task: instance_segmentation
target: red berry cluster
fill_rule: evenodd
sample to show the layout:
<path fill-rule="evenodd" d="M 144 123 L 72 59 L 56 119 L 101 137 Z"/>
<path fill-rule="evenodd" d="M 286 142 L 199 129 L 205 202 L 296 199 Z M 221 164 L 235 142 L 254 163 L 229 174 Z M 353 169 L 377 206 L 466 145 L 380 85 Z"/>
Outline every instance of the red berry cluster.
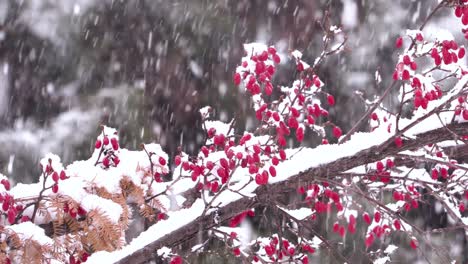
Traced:
<path fill-rule="evenodd" d="M 253 72 L 248 69 L 249 63 L 248 61 L 243 61 L 242 66 L 244 70 L 240 72 L 236 72 L 234 76 L 234 82 L 237 86 L 241 83 L 241 79 L 246 80 L 246 90 L 250 92 L 251 95 L 254 95 L 262 93 L 262 89 L 266 95 L 271 95 L 273 91 L 273 85 L 271 82 L 272 77 L 276 70 L 274 64 L 280 63 L 280 58 L 276 51 L 275 47 L 269 47 L 268 50 L 265 50 L 258 54 L 253 54 L 250 58 L 250 63 L 254 64 Z"/>
<path fill-rule="evenodd" d="M 120 159 L 117 155 L 117 151 L 119 150 L 119 145 L 118 140 L 116 136 L 112 137 L 109 140 L 109 136 L 104 134 L 104 130 L 103 132 L 103 136 L 102 140 L 98 139 L 95 143 L 95 149 L 100 150 L 99 159 L 97 163 L 101 163 L 104 168 L 108 168 L 112 166 L 116 167 L 120 163 Z M 101 160 L 101 158 L 102 153 L 104 155 Z"/>
<path fill-rule="evenodd" d="M 464 96 L 459 96 L 457 102 L 458 100 L 458 104 L 455 109 L 455 112 L 454 112 L 456 116 L 460 116 L 463 120 L 468 120 L 468 110 L 467 108 L 468 106 L 466 102 L 466 97 Z"/>
<path fill-rule="evenodd" d="M 280 244 L 279 238 L 275 235 L 270 238 L 269 239 L 268 243 L 263 242 L 259 242 L 260 248 L 256 255 L 253 256 L 253 262 L 260 262 L 259 256 L 265 257 L 274 262 L 291 261 L 299 261 L 304 264 L 308 264 L 308 259 L 307 254 L 312 254 L 315 252 L 315 248 L 308 244 L 304 242 L 300 244 L 296 245 L 289 241 L 283 237 Z"/>
<path fill-rule="evenodd" d="M 447 168 L 443 166 L 438 166 L 440 167 L 433 168 L 431 171 L 431 178 L 435 180 L 438 180 L 440 178 L 444 179 L 444 180 L 448 178 L 449 177 L 449 173 Z"/>
<path fill-rule="evenodd" d="M 282 87 L 281 91 L 283 94 L 279 101 L 266 102 L 266 96 L 271 95 L 273 87 L 271 83 L 271 78 L 275 71 L 275 64 L 279 63 L 279 58 L 275 49 L 271 47 L 264 50 L 259 50 L 250 52 L 246 50 L 247 56 L 243 60 L 242 66 L 238 67 L 237 72 L 234 78 L 234 82 L 237 86 L 244 80 L 245 87 L 253 97 L 254 104 L 256 111 L 256 118 L 262 122 L 262 128 L 266 130 L 273 128 L 276 133 L 275 137 L 277 144 L 281 147 L 286 146 L 286 138 L 294 132 L 296 140 L 301 143 L 304 139 L 305 131 L 305 127 L 315 127 L 317 119 L 321 117 L 328 118 L 328 112 L 319 105 L 318 97 L 322 84 L 318 76 L 313 73 L 311 68 L 299 58 L 303 55 L 297 52 L 292 52 L 299 74 L 299 79 L 294 82 L 292 87 Z M 341 129 L 330 123 L 333 127 L 333 135 L 338 138 L 342 135 Z M 335 98 L 328 94 L 327 101 L 330 106 L 335 105 Z"/>
<path fill-rule="evenodd" d="M 464 26 L 467 26 L 468 24 L 468 6 L 466 5 L 468 2 L 468 0 L 460 0 L 458 4 L 455 6 L 455 10 L 454 11 L 456 17 L 460 18 L 461 21 Z M 468 39 L 468 28 L 465 28 L 461 30 L 463 32 L 466 39 Z"/>
<path fill-rule="evenodd" d="M 252 217 L 256 216 L 255 215 L 255 212 L 252 210 L 247 210 L 249 211 L 245 211 L 235 216 L 230 220 L 229 225 L 231 227 L 237 227 L 247 216 Z"/>
<path fill-rule="evenodd" d="M 381 161 L 376 162 L 375 165 L 375 169 L 370 169 L 368 172 L 369 176 L 370 175 L 368 179 L 371 181 L 379 181 L 383 183 L 389 183 L 391 179 L 390 175 L 390 171 L 391 169 L 394 165 L 394 163 L 392 159 L 386 159 L 385 164 Z"/>
<path fill-rule="evenodd" d="M 456 41 L 452 40 L 443 40 L 445 41 L 435 43 L 437 44 L 432 49 L 430 54 L 433 59 L 436 66 L 442 65 L 442 61 L 446 66 L 453 63 L 457 63 L 459 59 L 463 58 L 465 55 L 465 51 L 464 47 L 459 47 Z"/>
<path fill-rule="evenodd" d="M 2 208 L 3 212 L 2 214 L 6 216 L 7 219 L 9 224 L 13 224 L 16 223 L 16 218 L 19 212 L 23 211 L 23 207 L 24 206 L 15 204 L 15 201 L 13 196 L 7 193 L 2 193 L 4 194 L 0 194 L 0 203 L 2 203 Z M 29 218 L 24 218 L 23 217 L 22 222 L 29 220 Z"/>
<path fill-rule="evenodd" d="M 414 209 L 419 208 L 419 204 L 418 200 L 420 199 L 421 195 L 415 187 L 414 185 L 410 185 L 406 187 L 407 191 L 394 191 L 393 194 L 393 199 L 396 201 L 405 201 L 404 205 L 403 203 L 403 209 L 406 211 L 410 211 L 413 207 Z"/>
<path fill-rule="evenodd" d="M 80 218 L 86 216 L 87 212 L 87 211 L 80 206 L 77 206 L 73 204 L 65 203 L 64 202 L 63 209 L 64 213 L 68 214 L 71 218 Z"/>
<path fill-rule="evenodd" d="M 60 173 L 53 168 L 52 163 L 52 159 L 48 159 L 48 163 L 43 170 L 44 181 L 46 181 L 48 177 L 51 177 L 54 183 L 54 184 L 46 189 L 51 188 L 53 193 L 57 193 L 59 189 L 58 185 L 60 180 L 65 180 L 69 178 L 66 174 L 64 170 L 61 170 Z M 41 166 L 42 168 L 42 163 Z"/>

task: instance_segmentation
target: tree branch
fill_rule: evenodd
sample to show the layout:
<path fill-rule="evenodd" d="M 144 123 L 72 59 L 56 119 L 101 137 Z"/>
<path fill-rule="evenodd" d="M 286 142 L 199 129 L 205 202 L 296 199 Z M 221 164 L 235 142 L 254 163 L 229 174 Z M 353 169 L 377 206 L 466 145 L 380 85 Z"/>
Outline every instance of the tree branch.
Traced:
<path fill-rule="evenodd" d="M 238 214 L 248 209 L 256 207 L 271 201 L 272 197 L 289 191 L 293 188 L 297 187 L 318 177 L 331 179 L 335 175 L 359 166 L 378 161 L 403 151 L 419 148 L 431 143 L 436 143 L 453 139 L 454 135 L 449 133 L 447 129 L 459 135 L 468 135 L 468 123 L 460 123 L 458 124 L 453 124 L 416 135 L 415 139 L 404 140 L 402 147 L 398 148 L 393 142 L 393 137 L 381 144 L 361 151 L 351 156 L 342 158 L 320 166 L 311 168 L 306 171 L 290 177 L 285 181 L 270 184 L 258 187 L 254 193 L 255 197 L 245 197 L 228 204 L 217 211 L 207 215 L 199 217 L 189 224 L 182 227 L 156 240 L 130 255 L 125 257 L 116 263 L 143 263 L 155 256 L 156 250 L 164 246 L 172 248 L 196 237 L 199 232 L 205 231 L 226 221 Z M 216 221 L 216 213 L 218 216 L 219 221 Z"/>

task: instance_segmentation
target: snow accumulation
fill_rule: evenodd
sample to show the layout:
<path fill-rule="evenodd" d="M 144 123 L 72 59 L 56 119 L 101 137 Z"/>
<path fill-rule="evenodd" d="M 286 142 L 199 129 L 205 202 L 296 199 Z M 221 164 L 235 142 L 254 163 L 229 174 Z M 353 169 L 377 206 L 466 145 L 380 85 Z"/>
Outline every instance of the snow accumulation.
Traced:
<path fill-rule="evenodd" d="M 291 149 L 287 151 L 288 157 L 293 157 L 277 166 L 277 176 L 270 178 L 269 183 L 285 181 L 290 177 L 310 168 L 319 166 L 333 161 L 337 159 L 353 155 L 360 151 L 381 144 L 393 136 L 386 131 L 377 131 L 379 132 L 365 133 L 357 133 L 352 136 L 350 140 L 341 145 L 321 145 L 314 149 L 307 148 L 297 149 Z M 205 208 L 204 204 L 201 200 L 197 200 L 194 205 L 190 208 L 167 212 L 168 220 L 158 222 L 149 229 L 136 238 L 128 245 L 116 252 L 98 252 L 92 255 L 89 259 L 89 263 L 112 263 L 142 248 L 152 242 L 159 239 L 183 226 L 188 224 L 202 214 Z M 214 198 L 207 195 L 204 197 L 214 205 L 224 206 L 243 197 L 243 195 L 252 196 L 258 186 L 253 182 L 249 182 L 248 171 L 238 168 L 232 177 L 230 188 Z M 184 178 L 171 187 L 175 195 L 193 187 L 194 183 L 189 179 Z M 299 209 L 301 210 L 284 210 L 288 213 L 300 219 L 310 215 L 310 210 Z M 225 156 L 224 152 L 211 153 L 208 159 L 217 160 Z M 182 176 L 187 176 L 181 170 L 176 168 L 174 176 L 176 179 Z M 257 139 L 253 137 L 252 144 L 266 140 L 261 138 Z M 402 222 L 403 229 L 411 230 L 411 227 Z M 357 212 L 348 212 L 347 219 L 351 213 L 357 216 Z M 105 187 L 110 184 L 102 182 Z M 368 140 L 370 135 L 374 140 Z M 126 150 L 121 150 L 121 153 L 126 153 Z M 382 219 L 383 223 L 388 220 Z M 239 194 L 236 190 L 241 190 Z M 372 224 L 369 228 L 373 228 Z"/>

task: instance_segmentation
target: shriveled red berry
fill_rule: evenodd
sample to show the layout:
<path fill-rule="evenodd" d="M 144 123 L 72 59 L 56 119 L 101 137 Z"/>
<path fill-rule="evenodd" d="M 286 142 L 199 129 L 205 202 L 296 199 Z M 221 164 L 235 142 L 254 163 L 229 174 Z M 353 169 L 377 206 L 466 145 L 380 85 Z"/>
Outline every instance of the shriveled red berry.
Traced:
<path fill-rule="evenodd" d="M 68 178 L 67 177 L 65 171 L 62 170 L 60 174 L 60 180 L 64 180 Z"/>

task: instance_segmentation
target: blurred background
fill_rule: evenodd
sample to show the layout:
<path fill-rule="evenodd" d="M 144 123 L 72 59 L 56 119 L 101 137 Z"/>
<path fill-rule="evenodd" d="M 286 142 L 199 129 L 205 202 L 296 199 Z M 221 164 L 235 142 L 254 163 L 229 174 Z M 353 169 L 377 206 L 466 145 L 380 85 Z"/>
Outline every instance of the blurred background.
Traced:
<path fill-rule="evenodd" d="M 362 101 L 355 91 L 360 91 L 365 98 L 370 98 L 384 89 L 391 78 L 397 55 L 394 48 L 394 39 L 408 28 L 417 28 L 436 4 L 437 0 L 243 0 L 16 0 L 0 0 L 0 172 L 16 181 L 34 182 L 39 174 L 38 161 L 46 152 L 58 153 L 65 165 L 77 159 L 88 159 L 101 124 L 116 127 L 120 132 L 121 146 L 135 150 L 143 142 L 159 142 L 172 157 L 180 144 L 189 153 L 195 153 L 203 140 L 198 109 L 206 105 L 215 108 L 215 117 L 225 122 L 237 117 L 237 130 L 255 126 L 255 118 L 245 93 L 231 82 L 233 73 L 243 54 L 243 43 L 256 41 L 274 45 L 285 54 L 294 48 L 304 52 L 304 61 L 312 61 L 322 52 L 322 36 L 319 24 L 325 10 L 329 8 L 332 23 L 342 26 L 348 37 L 345 51 L 325 61 L 319 68 L 319 75 L 325 83 L 324 90 L 335 95 L 337 104 L 331 111 L 332 117 L 346 132 L 364 111 Z M 463 39 L 460 28 L 449 9 L 438 14 L 427 27 L 442 27 L 452 32 L 457 39 Z M 295 68 L 292 63 L 284 60 L 275 81 L 280 85 L 289 85 Z M 303 144 L 311 146 L 318 143 L 312 133 Z M 378 69 L 382 75 L 383 82 L 376 85 L 375 74 Z M 353 247 L 349 247 L 348 253 L 352 255 Z"/>

